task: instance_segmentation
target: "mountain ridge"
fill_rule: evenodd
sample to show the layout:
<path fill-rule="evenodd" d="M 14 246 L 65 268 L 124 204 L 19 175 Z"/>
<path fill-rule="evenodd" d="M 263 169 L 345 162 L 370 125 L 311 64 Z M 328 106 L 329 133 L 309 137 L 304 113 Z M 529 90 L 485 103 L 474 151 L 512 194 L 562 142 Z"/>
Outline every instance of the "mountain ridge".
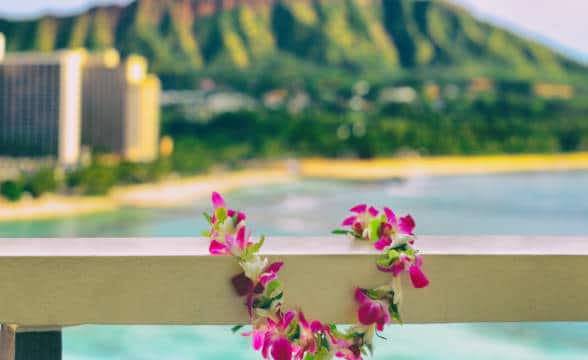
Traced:
<path fill-rule="evenodd" d="M 586 74 L 588 67 L 533 40 L 525 39 L 506 30 L 475 18 L 465 9 L 455 4 L 444 1 L 383 0 L 137 0 L 125 6 L 115 5 L 94 7 L 77 15 L 65 16 L 44 16 L 36 19 L 20 21 L 0 19 L 0 31 L 6 34 L 8 51 L 45 50 L 84 47 L 91 49 L 116 48 L 124 54 L 137 53 L 147 56 L 154 71 L 173 82 L 206 73 L 288 71 L 299 68 L 302 73 L 335 72 L 376 78 L 383 74 L 391 77 L 409 73 L 454 73 L 458 76 L 502 76 L 512 78 L 570 80 L 576 73 Z"/>

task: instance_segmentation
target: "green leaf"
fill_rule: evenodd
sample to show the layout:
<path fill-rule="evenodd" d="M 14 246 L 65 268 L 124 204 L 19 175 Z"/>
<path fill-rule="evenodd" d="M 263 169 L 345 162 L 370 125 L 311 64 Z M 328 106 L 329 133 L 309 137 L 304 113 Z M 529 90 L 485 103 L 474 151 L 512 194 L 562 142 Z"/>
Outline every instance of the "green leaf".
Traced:
<path fill-rule="evenodd" d="M 369 232 L 370 240 L 371 242 L 375 242 L 380 239 L 379 238 L 379 231 L 381 223 L 381 219 L 373 219 L 370 221 L 369 228 Z"/>
<path fill-rule="evenodd" d="M 397 245 L 393 246 L 392 250 L 393 249 L 399 251 L 406 251 L 406 250 L 408 247 L 406 243 L 404 243 Z"/>
<path fill-rule="evenodd" d="M 381 256 L 381 257 L 377 259 L 377 264 L 381 266 L 388 266 L 394 261 L 385 256 Z"/>
<path fill-rule="evenodd" d="M 282 282 L 276 279 L 277 280 L 273 280 L 267 284 L 266 290 L 266 294 L 267 292 L 268 296 L 272 296 L 272 295 L 276 290 L 281 288 L 282 286 Z"/>
<path fill-rule="evenodd" d="M 208 213 L 204 212 L 203 215 L 206 220 L 209 224 L 212 224 L 212 218 Z"/>
<path fill-rule="evenodd" d="M 369 352 L 369 355 L 372 356 L 373 356 L 373 345 L 371 344 L 367 344 L 364 346 L 366 346 Z"/>
<path fill-rule="evenodd" d="M 225 219 L 226 221 L 227 216 L 227 212 L 226 208 L 222 207 L 218 207 L 215 211 L 215 215 L 218 222 L 219 223 L 223 223 Z"/>
<path fill-rule="evenodd" d="M 341 229 L 338 229 L 334 230 L 330 233 L 337 235 L 346 235 L 351 233 L 350 231 Z"/>
<path fill-rule="evenodd" d="M 399 309 L 398 305 L 393 303 L 393 301 L 390 301 L 389 304 L 389 311 L 391 314 L 392 318 L 396 320 L 399 324 L 402 324 L 402 321 L 400 316 Z"/>
<path fill-rule="evenodd" d="M 211 235 L 210 231 L 209 230 L 205 230 L 201 232 L 202 236 L 206 237 L 210 237 Z"/>
<path fill-rule="evenodd" d="M 320 351 L 318 351 L 314 357 L 314 360 L 327 360 L 331 358 L 330 354 L 327 348 L 326 347 L 322 347 Z"/>
<path fill-rule="evenodd" d="M 263 245 L 265 241 L 265 237 L 266 236 L 262 235 L 259 241 L 248 248 L 248 254 L 251 255 L 255 254 L 256 253 L 260 250 Z"/>
<path fill-rule="evenodd" d="M 243 325 L 237 325 L 233 327 L 232 326 L 231 331 L 235 333 L 237 332 L 245 326 Z"/>
<path fill-rule="evenodd" d="M 396 260 L 400 257 L 400 255 L 397 250 L 391 249 L 389 249 L 387 255 L 388 259 L 392 262 Z"/>

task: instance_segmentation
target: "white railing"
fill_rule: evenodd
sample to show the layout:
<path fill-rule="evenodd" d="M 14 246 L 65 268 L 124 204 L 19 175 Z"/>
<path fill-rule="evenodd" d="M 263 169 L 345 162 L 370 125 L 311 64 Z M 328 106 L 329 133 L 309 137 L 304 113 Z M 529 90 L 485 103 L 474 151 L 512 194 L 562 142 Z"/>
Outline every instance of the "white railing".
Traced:
<path fill-rule="evenodd" d="M 0 322 L 13 325 L 4 327 L 3 342 L 15 327 L 27 331 L 82 324 L 234 324 L 247 322 L 247 316 L 241 300 L 233 292 L 228 279 L 240 270 L 230 258 L 208 256 L 207 240 L 198 238 L 152 238 L 32 239 L 0 239 Z M 405 323 L 557 321 L 588 321 L 588 237 L 506 237 L 484 236 L 446 237 L 420 237 L 419 244 L 424 256 L 424 269 L 432 283 L 427 289 L 414 290 L 405 282 L 401 311 Z M 377 254 L 368 244 L 341 237 L 302 237 L 298 238 L 268 238 L 263 253 L 286 262 L 280 274 L 286 290 L 285 302 L 288 307 L 301 308 L 311 317 L 334 323 L 351 323 L 356 319 L 352 294 L 355 286 L 374 287 L 390 280 L 390 274 L 378 272 L 374 265 Z"/>

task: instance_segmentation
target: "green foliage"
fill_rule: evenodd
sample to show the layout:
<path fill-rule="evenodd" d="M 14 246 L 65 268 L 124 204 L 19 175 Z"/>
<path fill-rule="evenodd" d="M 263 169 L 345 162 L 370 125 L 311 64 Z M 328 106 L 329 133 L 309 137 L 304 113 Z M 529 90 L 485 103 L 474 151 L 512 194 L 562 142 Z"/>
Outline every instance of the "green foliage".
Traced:
<path fill-rule="evenodd" d="M 585 115 L 585 103 L 559 100 L 543 100 L 525 94 L 527 90 L 518 87 L 514 90 L 502 89 L 501 93 L 473 98 L 464 97 L 444 102 L 441 107 L 434 103 L 392 104 L 376 107 L 362 113 L 311 110 L 297 114 L 291 114 L 285 111 L 270 111 L 262 109 L 217 115 L 205 122 L 187 122 L 179 112 L 168 112 L 163 128 L 164 133 L 173 137 L 178 145 L 172 157 L 172 170 L 184 173 L 206 170 L 213 162 L 234 166 L 251 159 L 282 159 L 295 156 L 360 157 L 391 156 L 400 152 L 413 151 L 425 155 L 514 153 L 538 153 L 585 150 L 588 145 L 588 122 Z M 346 135 L 340 136 L 341 127 Z"/>
<path fill-rule="evenodd" d="M 116 168 L 109 166 L 94 163 L 88 167 L 80 169 L 68 174 L 67 179 L 67 185 L 72 188 L 76 188 L 88 195 L 105 195 L 117 182 L 117 176 Z"/>
<path fill-rule="evenodd" d="M 21 199 L 24 192 L 24 184 L 19 180 L 7 180 L 0 183 L 0 194 L 5 198 L 10 201 L 15 202 Z"/>
<path fill-rule="evenodd" d="M 55 192 L 57 188 L 58 184 L 55 174 L 55 170 L 51 168 L 44 168 L 29 176 L 25 178 L 24 190 L 30 193 L 34 198 L 38 198 L 45 193 L 51 192 Z"/>
<path fill-rule="evenodd" d="M 0 32 L 7 34 L 9 50 L 51 50 L 65 47 L 99 49 L 114 46 L 125 55 L 134 52 L 146 56 L 153 70 L 159 74 L 167 88 L 193 87 L 199 78 L 210 73 L 231 74 L 249 72 L 249 76 L 262 73 L 259 68 L 279 63 L 279 71 L 270 72 L 268 78 L 275 76 L 279 86 L 290 85 L 286 80 L 294 72 L 297 81 L 313 80 L 306 67 L 320 68 L 319 78 L 323 78 L 335 70 L 347 76 L 377 77 L 383 74 L 394 76 L 405 70 L 429 71 L 434 66 L 459 68 L 462 75 L 472 63 L 477 67 L 476 75 L 501 72 L 513 77 L 573 79 L 580 72 L 586 74 L 586 67 L 540 45 L 478 20 L 465 10 L 442 1 L 397 0 L 361 2 L 354 0 L 326 2 L 303 2 L 292 0 L 269 2 L 262 0 L 253 8 L 246 6 L 223 7 L 209 14 L 185 12 L 178 1 L 160 1 L 156 7 L 151 7 L 147 1 L 139 0 L 123 8 L 102 7 L 71 17 L 46 17 L 29 20 L 0 20 Z"/>

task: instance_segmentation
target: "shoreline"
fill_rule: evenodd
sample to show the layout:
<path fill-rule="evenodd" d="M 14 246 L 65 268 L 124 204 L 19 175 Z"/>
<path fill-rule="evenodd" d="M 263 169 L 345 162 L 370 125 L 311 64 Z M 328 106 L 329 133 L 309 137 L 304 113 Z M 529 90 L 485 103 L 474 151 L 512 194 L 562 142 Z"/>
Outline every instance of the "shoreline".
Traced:
<path fill-rule="evenodd" d="M 335 159 L 309 158 L 300 161 L 299 172 L 302 177 L 313 178 L 366 181 L 376 181 L 397 178 L 405 178 L 421 176 L 483 175 L 488 174 L 565 171 L 588 170 L 588 151 L 579 153 L 551 154 L 499 155 L 459 156 L 414 157 L 396 158 L 378 158 L 366 160 L 352 159 Z"/>
<path fill-rule="evenodd" d="M 581 153 L 533 155 L 501 155 L 383 158 L 366 160 L 310 158 L 287 162 L 277 162 L 274 166 L 267 168 L 212 173 L 182 178 L 164 180 L 163 182 L 135 185 L 115 186 L 108 195 L 95 197 L 85 196 L 71 196 L 52 194 L 45 195 L 39 199 L 26 199 L 16 203 L 11 203 L 0 200 L 0 222 L 47 219 L 113 211 L 126 207 L 139 208 L 166 208 L 189 205 L 195 201 L 207 197 L 213 190 L 224 192 L 247 187 L 287 183 L 306 178 L 363 181 L 375 181 L 422 176 L 440 176 L 507 173 L 588 170 L 588 152 Z"/>
<path fill-rule="evenodd" d="M 285 169 L 270 169 L 248 170 L 213 173 L 183 178 L 165 180 L 157 183 L 121 186 L 115 186 L 108 195 L 100 196 L 72 196 L 52 194 L 45 195 L 38 199 L 27 199 L 14 203 L 0 201 L 0 222 L 31 220 L 41 220 L 119 210 L 124 207 L 141 208 L 166 208 L 189 205 L 196 200 L 209 196 L 212 191 L 229 191 L 256 185 L 266 185 L 286 183 L 294 180 L 297 177 L 291 174 Z"/>

